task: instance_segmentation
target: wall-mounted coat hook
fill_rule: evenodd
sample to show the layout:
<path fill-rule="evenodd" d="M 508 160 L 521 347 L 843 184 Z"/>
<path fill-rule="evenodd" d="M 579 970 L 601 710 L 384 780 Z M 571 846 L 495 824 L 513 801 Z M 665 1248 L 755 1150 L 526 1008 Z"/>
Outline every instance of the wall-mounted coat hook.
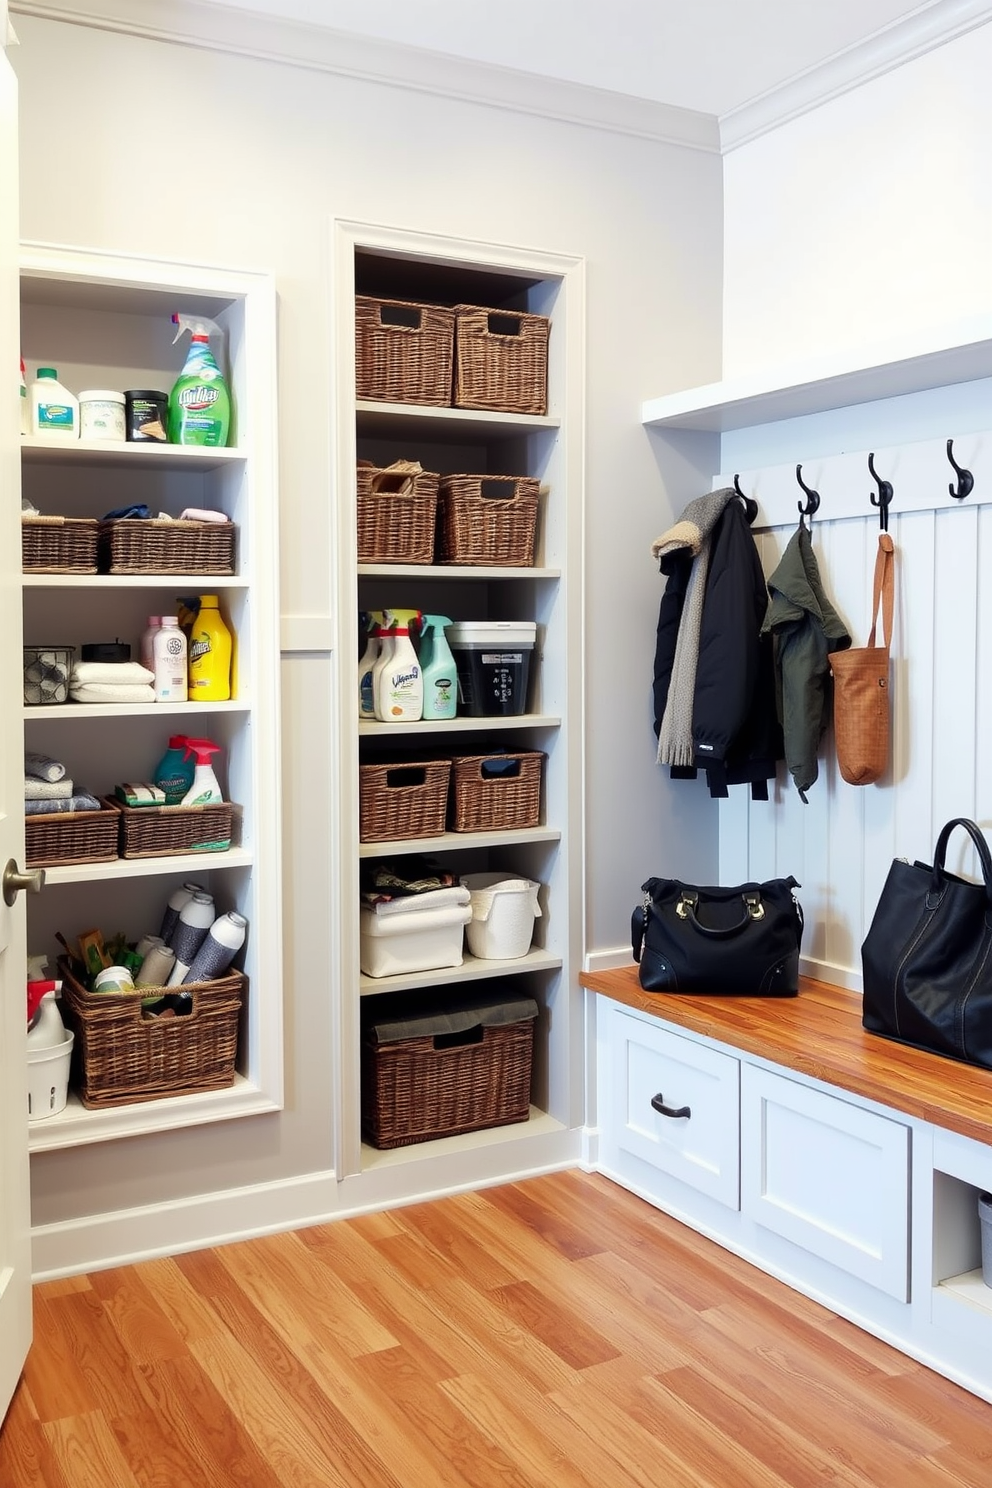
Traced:
<path fill-rule="evenodd" d="M 959 466 L 954 458 L 952 450 L 953 440 L 948 438 L 946 448 L 947 456 L 957 476 L 957 488 L 953 483 L 948 485 L 949 493 L 954 499 L 963 500 L 971 493 L 974 487 L 974 477 L 970 471 Z"/>
<path fill-rule="evenodd" d="M 879 508 L 880 531 L 888 531 L 888 523 L 889 509 L 893 496 L 893 487 L 891 482 L 882 479 L 875 470 L 873 452 L 868 454 L 868 467 L 879 488 L 878 494 L 870 493 L 871 504 Z"/>
<path fill-rule="evenodd" d="M 753 525 L 755 519 L 758 511 L 758 504 L 755 499 L 746 495 L 743 491 L 740 485 L 739 474 L 735 474 L 733 480 L 733 485 L 736 492 L 743 502 L 747 521 L 749 525 Z"/>
<path fill-rule="evenodd" d="M 805 493 L 807 498 L 805 503 L 796 503 L 801 516 L 805 516 L 811 519 L 818 509 L 820 502 L 820 497 L 818 492 L 806 485 L 802 478 L 801 471 L 801 464 L 796 465 L 796 477 L 799 484 Z"/>

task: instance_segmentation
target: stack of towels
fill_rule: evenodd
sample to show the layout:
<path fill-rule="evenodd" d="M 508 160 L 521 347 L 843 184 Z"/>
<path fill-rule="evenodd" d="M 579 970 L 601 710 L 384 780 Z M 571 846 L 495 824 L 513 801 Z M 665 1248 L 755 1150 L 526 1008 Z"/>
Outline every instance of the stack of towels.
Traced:
<path fill-rule="evenodd" d="M 154 673 L 136 662 L 97 662 L 75 661 L 70 676 L 69 693 L 71 700 L 82 703 L 155 703 Z"/>
<path fill-rule="evenodd" d="M 74 785 L 73 780 L 68 777 L 64 764 L 45 755 L 34 753 L 25 753 L 25 815 L 37 815 L 101 809 L 101 802 L 83 787 Z"/>

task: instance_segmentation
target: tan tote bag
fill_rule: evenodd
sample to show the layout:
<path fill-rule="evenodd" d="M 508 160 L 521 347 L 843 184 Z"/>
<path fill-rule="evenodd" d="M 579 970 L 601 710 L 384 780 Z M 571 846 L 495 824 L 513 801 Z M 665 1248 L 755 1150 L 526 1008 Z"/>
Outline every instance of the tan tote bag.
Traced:
<path fill-rule="evenodd" d="M 866 647 L 833 652 L 829 657 L 834 683 L 833 715 L 836 751 L 841 775 L 846 782 L 860 787 L 877 781 L 887 768 L 890 743 L 889 657 L 894 609 L 894 543 L 888 532 L 880 532 L 875 566 L 872 627 Z M 876 630 L 881 603 L 884 644 L 876 645 Z"/>

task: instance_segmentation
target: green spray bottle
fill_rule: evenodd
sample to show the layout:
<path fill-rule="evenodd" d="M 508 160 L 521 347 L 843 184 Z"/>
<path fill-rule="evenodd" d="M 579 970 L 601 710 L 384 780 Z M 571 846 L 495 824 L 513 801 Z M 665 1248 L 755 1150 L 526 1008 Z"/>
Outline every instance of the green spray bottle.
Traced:
<path fill-rule="evenodd" d="M 210 335 L 222 336 L 221 328 L 211 319 L 174 313 L 171 320 L 178 328 L 173 344 L 188 330 L 192 336 L 184 366 L 170 393 L 168 401 L 167 429 L 169 442 L 182 445 L 221 447 L 227 446 L 231 423 L 232 406 L 230 393 L 222 372 L 210 349 Z"/>
<path fill-rule="evenodd" d="M 445 635 L 445 627 L 453 623 L 448 617 L 424 614 L 421 624 L 421 663 L 424 695 L 423 719 L 443 720 L 455 718 L 457 710 L 457 680 L 454 660 Z"/>

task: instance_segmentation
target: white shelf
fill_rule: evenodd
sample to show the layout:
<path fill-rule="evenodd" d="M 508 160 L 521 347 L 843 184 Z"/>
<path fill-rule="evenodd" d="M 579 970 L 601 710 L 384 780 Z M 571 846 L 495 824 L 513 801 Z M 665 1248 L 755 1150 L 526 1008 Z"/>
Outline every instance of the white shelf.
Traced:
<path fill-rule="evenodd" d="M 225 852 L 192 852 L 161 857 L 134 859 L 115 859 L 101 863 L 60 865 L 45 868 L 46 888 L 53 885 L 108 881 L 196 872 L 251 867 L 255 856 L 248 848 L 233 847 Z"/>
<path fill-rule="evenodd" d="M 424 987 L 474 981 L 525 973 L 531 971 L 544 971 L 561 969 L 562 958 L 539 949 L 533 949 L 523 957 L 508 959 L 492 959 L 480 960 L 466 954 L 461 966 L 409 973 L 395 976 L 375 978 L 364 975 L 360 977 L 360 995 L 366 997 L 396 991 L 416 989 Z"/>
<path fill-rule="evenodd" d="M 21 436 L 21 456 L 25 464 L 106 465 L 137 468 L 206 471 L 245 461 L 246 453 L 238 448 L 213 448 L 153 443 L 79 440 L 59 442 L 40 436 Z"/>
<path fill-rule="evenodd" d="M 565 1127 L 546 1112 L 531 1105 L 528 1121 L 498 1126 L 381 1151 L 363 1143 L 361 1152 L 362 1170 L 366 1171 L 403 1165 L 411 1161 L 426 1160 L 442 1155 L 450 1155 L 460 1152 L 471 1152 L 485 1147 L 531 1139 L 565 1131 Z"/>
<path fill-rule="evenodd" d="M 969 1272 L 948 1278 L 939 1283 L 939 1289 L 960 1301 L 992 1317 L 992 1289 L 984 1284 L 982 1268 L 978 1268 Z"/>
<path fill-rule="evenodd" d="M 71 702 L 58 705 L 23 706 L 23 715 L 25 722 L 77 719 L 96 719 L 115 720 L 125 717 L 162 717 L 170 715 L 206 715 L 212 713 L 246 713 L 251 711 L 251 703 L 243 698 L 225 702 L 166 702 L 135 704 L 84 704 Z"/>
<path fill-rule="evenodd" d="M 360 720 L 358 730 L 360 736 L 396 736 L 408 734 L 485 731 L 490 732 L 522 728 L 526 729 L 555 728 L 561 726 L 560 716 L 537 714 L 517 714 L 513 715 L 494 715 L 479 717 L 458 717 L 448 720 L 424 720 L 396 723 L 368 720 Z"/>
<path fill-rule="evenodd" d="M 29 1124 L 29 1149 L 32 1153 L 85 1145 L 125 1137 L 141 1135 L 278 1110 L 279 1106 L 248 1079 L 237 1075 L 232 1086 L 223 1090 L 180 1096 L 99 1110 L 86 1110 L 75 1093 L 70 1093 L 65 1109 L 57 1115 Z"/>
<path fill-rule="evenodd" d="M 360 400 L 356 404 L 357 433 L 365 438 L 394 434 L 399 426 L 406 425 L 415 436 L 445 443 L 464 443 L 468 436 L 483 438 L 487 441 L 503 437 L 508 438 L 544 430 L 554 431 L 561 427 L 561 419 L 547 415 L 530 415 L 482 411 L 408 404 L 398 404 Z"/>
<path fill-rule="evenodd" d="M 519 845 L 560 841 L 561 831 L 550 828 L 537 827 L 517 830 L 501 831 L 446 833 L 435 837 L 378 842 L 362 842 L 359 847 L 359 857 L 364 858 L 424 854 L 446 851 L 465 851 L 482 847 Z"/>
<path fill-rule="evenodd" d="M 690 389 L 649 400 L 642 405 L 641 420 L 646 426 L 724 432 L 970 381 L 992 377 L 992 316 L 984 316 L 925 335 L 911 334 L 877 348 L 863 348 L 859 354 L 835 353 L 782 369 L 764 370 L 731 380 Z"/>
<path fill-rule="evenodd" d="M 123 575 L 97 574 L 59 574 L 25 573 L 22 580 L 24 588 L 56 589 L 60 590 L 82 588 L 91 591 L 96 588 L 117 589 L 166 589 L 189 593 L 210 593 L 247 587 L 247 580 L 240 576 L 224 575 L 127 574 Z"/>
<path fill-rule="evenodd" d="M 561 579 L 561 569 L 551 567 L 515 567 L 443 565 L 371 564 L 357 564 L 357 572 L 360 577 L 378 577 L 391 578 L 402 577 L 464 581 L 468 579 L 504 580 L 523 579 L 554 580 Z"/>

